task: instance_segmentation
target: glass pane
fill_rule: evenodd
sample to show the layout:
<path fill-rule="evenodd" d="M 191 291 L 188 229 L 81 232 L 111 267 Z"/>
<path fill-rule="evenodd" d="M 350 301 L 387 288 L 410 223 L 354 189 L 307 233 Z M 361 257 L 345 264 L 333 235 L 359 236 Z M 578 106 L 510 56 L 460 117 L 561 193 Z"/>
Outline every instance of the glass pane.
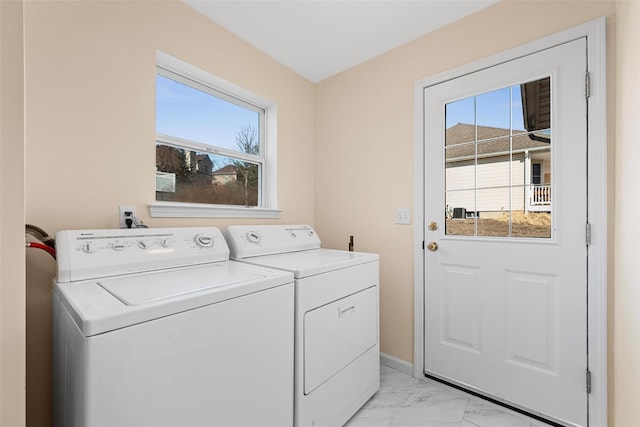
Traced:
<path fill-rule="evenodd" d="M 476 177 L 477 181 L 476 188 L 502 187 L 510 185 L 510 165 L 509 137 L 504 139 L 494 140 L 487 142 L 481 142 L 477 144 L 478 148 Z"/>
<path fill-rule="evenodd" d="M 521 97 L 521 116 L 523 120 L 523 129 L 528 132 L 532 132 L 551 128 L 551 95 L 550 78 L 546 78 L 526 83 L 520 85 Z"/>
<path fill-rule="evenodd" d="M 541 238 L 551 238 L 551 216 L 549 212 L 529 212 L 525 214 L 524 211 L 513 211 L 512 237 Z"/>
<path fill-rule="evenodd" d="M 548 130 L 530 133 L 517 134 L 512 137 L 512 148 L 514 152 L 529 152 L 531 153 L 542 150 L 549 150 L 551 145 L 551 131 Z"/>
<path fill-rule="evenodd" d="M 475 236 L 475 190 L 446 191 L 446 234 L 450 235 Z"/>
<path fill-rule="evenodd" d="M 475 218 L 460 219 L 452 218 L 448 218 L 446 221 L 446 235 L 463 236 L 475 236 Z"/>
<path fill-rule="evenodd" d="M 471 159 L 471 160 L 475 159 L 475 155 L 476 145 L 474 142 L 469 142 L 467 143 L 457 143 L 446 147 L 446 160 L 447 164 L 451 164 L 457 162 Z"/>
<path fill-rule="evenodd" d="M 473 160 L 461 161 L 456 161 L 447 163 L 445 172 L 446 184 L 446 193 L 459 190 L 473 190 L 475 187 L 475 161 Z"/>
<path fill-rule="evenodd" d="M 251 206 L 258 206 L 259 182 L 259 165 L 254 163 L 235 160 L 227 157 L 173 147 L 161 144 L 156 144 L 156 200 L 163 201 L 178 201 L 183 202 Z"/>
<path fill-rule="evenodd" d="M 510 123 L 510 88 L 505 88 L 483 94 L 476 97 L 478 136 L 478 140 L 482 140 L 496 137 L 509 135 Z"/>
<path fill-rule="evenodd" d="M 480 219 L 478 220 L 477 235 L 482 236 L 507 237 L 510 235 L 511 212 L 510 207 L 510 187 L 492 187 L 492 188 L 477 189 L 477 208 L 480 213 Z"/>
<path fill-rule="evenodd" d="M 461 190 L 459 191 L 450 191 L 446 193 L 447 210 L 449 218 L 462 219 L 466 218 L 465 212 L 475 212 L 475 190 Z"/>
<path fill-rule="evenodd" d="M 445 140 L 446 146 L 454 145 L 467 142 L 472 142 L 476 140 L 475 127 L 476 120 L 475 117 L 475 99 L 473 97 L 450 103 L 445 105 L 445 117 L 446 125 Z"/>
<path fill-rule="evenodd" d="M 522 104 L 521 85 L 516 85 L 511 87 L 511 127 L 512 133 L 520 133 L 524 132 L 524 125 Z"/>
<path fill-rule="evenodd" d="M 156 75 L 156 132 L 158 133 L 237 151 L 246 151 L 239 145 L 243 130 L 250 129 L 250 135 L 254 138 L 253 145 L 259 151 L 260 116 L 257 112 L 160 75 Z"/>
<path fill-rule="evenodd" d="M 509 137 L 505 138 L 500 138 L 482 142 L 478 142 L 477 147 L 477 153 L 479 159 L 484 158 L 492 158 L 498 156 L 508 156 L 510 152 L 510 145 L 511 141 Z"/>
<path fill-rule="evenodd" d="M 454 102 L 446 105 L 445 168 L 445 181 L 447 224 L 446 231 L 448 235 L 545 238 L 551 237 L 551 151 L 550 78 L 539 80 L 509 87 Z"/>
<path fill-rule="evenodd" d="M 512 211 L 524 211 L 527 205 L 526 192 L 527 185 L 525 183 L 525 153 L 513 153 L 511 161 L 511 207 Z"/>

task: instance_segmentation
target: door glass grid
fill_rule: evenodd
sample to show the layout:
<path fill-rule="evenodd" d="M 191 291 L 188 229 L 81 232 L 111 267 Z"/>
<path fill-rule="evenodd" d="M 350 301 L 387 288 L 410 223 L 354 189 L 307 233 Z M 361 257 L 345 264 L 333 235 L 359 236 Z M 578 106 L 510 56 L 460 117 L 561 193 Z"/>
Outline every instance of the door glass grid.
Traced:
<path fill-rule="evenodd" d="M 551 106 L 550 77 L 542 79 L 500 89 L 449 103 L 445 105 L 446 126 L 445 137 L 445 197 L 446 235 L 533 238 L 551 238 L 551 134 Z"/>

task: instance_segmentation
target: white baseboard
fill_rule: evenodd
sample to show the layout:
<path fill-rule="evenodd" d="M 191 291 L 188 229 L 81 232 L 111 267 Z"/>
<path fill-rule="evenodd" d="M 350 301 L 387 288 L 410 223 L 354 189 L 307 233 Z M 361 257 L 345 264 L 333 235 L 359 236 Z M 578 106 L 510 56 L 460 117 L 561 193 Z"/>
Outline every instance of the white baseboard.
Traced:
<path fill-rule="evenodd" d="M 413 371 L 413 364 L 403 360 L 387 354 L 380 352 L 380 363 L 383 365 L 404 373 L 408 375 L 413 376 L 414 372 Z"/>

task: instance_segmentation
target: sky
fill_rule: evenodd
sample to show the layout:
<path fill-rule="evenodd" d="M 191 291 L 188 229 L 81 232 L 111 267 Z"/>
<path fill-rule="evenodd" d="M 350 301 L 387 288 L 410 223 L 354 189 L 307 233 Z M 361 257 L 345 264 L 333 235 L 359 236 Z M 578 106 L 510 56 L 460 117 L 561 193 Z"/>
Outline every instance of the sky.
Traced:
<path fill-rule="evenodd" d="M 156 132 L 219 147 L 236 150 L 236 134 L 243 126 L 253 126 L 255 130 L 259 129 L 259 114 L 255 112 L 159 75 L 156 76 Z M 524 130 L 520 89 L 520 84 L 497 90 L 446 104 L 446 128 L 462 123 L 518 130 Z"/>
<path fill-rule="evenodd" d="M 156 75 L 156 132 L 206 144 L 229 149 L 237 150 L 235 139 L 236 133 L 244 126 L 253 126 L 255 130 L 259 130 L 259 114 L 255 112 L 159 75 Z"/>
<path fill-rule="evenodd" d="M 446 105 L 446 127 L 447 129 L 459 123 L 471 124 L 475 124 L 474 113 L 474 103 L 477 114 L 477 125 L 519 130 L 524 130 L 520 85 L 516 85 L 509 88 L 509 87 L 453 102 Z M 513 125 L 510 127 L 510 120 L 513 120 Z M 510 111 L 513 113 L 510 118 Z"/>

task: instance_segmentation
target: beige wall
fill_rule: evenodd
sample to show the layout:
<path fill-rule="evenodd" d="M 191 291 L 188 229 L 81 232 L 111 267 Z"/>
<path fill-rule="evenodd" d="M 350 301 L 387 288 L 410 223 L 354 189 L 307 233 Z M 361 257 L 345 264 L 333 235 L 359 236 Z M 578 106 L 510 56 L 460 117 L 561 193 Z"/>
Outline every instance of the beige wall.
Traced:
<path fill-rule="evenodd" d="M 24 138 L 23 19 L 23 6 L 21 1 L 0 1 L 0 204 L 1 208 L 0 213 L 0 427 L 24 426 L 25 418 L 25 257 L 23 226 L 24 220 Z"/>
<path fill-rule="evenodd" d="M 155 69 L 157 48 L 278 104 L 278 200 L 283 212 L 280 222 L 314 223 L 314 167 L 313 163 L 314 125 L 314 88 L 312 84 L 211 22 L 179 1 L 25 1 L 27 174 L 26 181 L 26 222 L 42 227 L 50 233 L 73 228 L 117 228 L 119 204 L 132 204 L 143 221 L 153 227 L 207 225 L 222 226 L 239 220 L 149 218 L 147 205 L 155 199 Z M 44 252 L 30 251 L 27 258 L 27 424 L 39 427 L 49 424 L 51 377 L 50 290 L 56 264 Z"/>
<path fill-rule="evenodd" d="M 413 85 L 415 81 L 603 15 L 608 17 L 610 123 L 617 133 L 615 191 L 619 205 L 615 211 L 615 289 L 611 283 L 610 426 L 623 427 L 640 425 L 640 410 L 633 397 L 640 395 L 638 332 L 640 298 L 634 272 L 637 242 L 622 234 L 625 226 L 633 227 L 637 153 L 635 116 L 640 106 L 632 90 L 619 90 L 638 86 L 639 62 L 636 44 L 639 39 L 640 15 L 638 3 L 618 1 L 505 1 L 314 86 L 174 0 L 161 2 L 86 1 L 82 2 L 25 2 L 26 155 L 26 222 L 41 226 L 52 233 L 65 228 L 116 227 L 118 204 L 134 204 L 143 220 L 154 227 L 181 225 L 225 225 L 238 220 L 148 219 L 146 205 L 153 200 L 154 82 L 155 49 L 160 49 L 279 103 L 279 205 L 285 210 L 281 221 L 314 223 L 327 247 L 346 248 L 349 235 L 355 235 L 355 249 L 381 253 L 381 351 L 410 362 L 413 356 L 413 291 L 412 226 L 394 225 L 394 208 L 413 206 Z M 11 144 L 6 137 L 8 119 L 21 126 L 4 108 L 9 102 L 21 106 L 20 96 L 6 95 L 6 79 L 21 87 L 20 69 L 7 76 L 5 58 L 20 58 L 20 12 L 0 0 L 1 69 L 0 168 L 2 207 L 0 214 L 0 278 L 0 374 L 0 426 L 23 426 L 25 400 L 20 391 L 24 384 L 24 296 L 22 251 L 12 251 L 22 243 L 22 192 L 21 162 L 7 162 L 6 153 L 19 156 L 22 145 L 19 129 L 13 131 Z M 45 254 L 29 251 L 27 258 L 27 409 L 29 426 L 47 426 L 50 408 L 50 281 L 55 273 L 53 261 Z M 614 75 L 618 79 L 619 99 L 615 102 Z M 614 68 L 617 37 L 618 73 Z M 381 179 L 392 171 L 396 180 Z M 524 20 L 545 25 L 523 25 Z M 315 164 L 299 161 L 315 158 Z"/>
<path fill-rule="evenodd" d="M 616 135 L 615 180 L 616 203 L 615 210 L 615 243 L 614 247 L 615 285 L 613 300 L 612 351 L 613 402 L 610 408 L 614 415 L 616 426 L 640 426 L 640 408 L 638 404 L 640 393 L 640 289 L 638 265 L 638 257 L 640 253 L 640 241 L 635 230 L 640 203 L 638 198 L 640 178 L 638 163 L 640 156 L 640 147 L 638 143 L 640 104 L 640 52 L 638 44 L 640 40 L 640 1 L 618 1 L 617 5 L 616 44 L 617 49 L 616 74 L 616 110 L 615 129 Z"/>
<path fill-rule="evenodd" d="M 413 82 L 603 16 L 607 17 L 609 136 L 610 154 L 614 145 L 613 130 L 615 95 L 615 38 L 621 34 L 629 40 L 625 52 L 619 54 L 620 62 L 626 62 L 627 50 L 636 49 L 632 54 L 637 60 L 638 18 L 624 17 L 630 21 L 616 33 L 616 1 L 567 0 L 547 1 L 506 0 L 435 32 L 319 83 L 316 89 L 316 161 L 318 172 L 316 183 L 316 228 L 328 247 L 344 248 L 349 235 L 354 235 L 356 250 L 379 252 L 381 256 L 381 351 L 411 363 L 413 359 L 413 235 L 411 226 L 394 224 L 394 209 L 413 206 L 414 147 Z M 638 394 L 639 375 L 623 380 L 624 371 L 637 373 L 638 347 L 638 317 L 631 309 L 640 306 L 637 287 L 632 291 L 633 264 L 636 244 L 615 242 L 616 256 L 628 267 L 626 288 L 615 288 L 615 302 L 626 300 L 627 311 L 624 316 L 617 315 L 615 320 L 623 326 L 614 326 L 613 335 L 618 337 L 615 346 L 609 346 L 609 359 L 625 360 L 610 376 L 609 389 L 618 399 L 610 399 L 610 426 L 629 427 L 640 424 L 614 421 L 637 419 L 640 409 L 624 397 Z M 629 83 L 623 88 L 628 92 L 629 115 L 638 112 L 637 91 L 630 90 L 638 85 L 638 71 L 627 65 Z M 635 196 L 631 189 L 638 181 L 633 165 L 637 156 L 626 156 L 631 179 L 627 181 L 627 203 L 634 204 Z M 636 150 L 631 138 L 631 126 L 636 120 L 627 122 L 629 151 Z M 629 393 L 620 394 L 620 387 L 614 386 L 620 379 Z M 633 8 L 627 3 L 618 6 L 626 14 Z M 625 215 L 631 227 L 633 210 L 629 209 Z M 395 180 L 382 179 L 391 172 Z M 613 295 L 614 288 L 611 280 L 608 292 Z M 618 200 L 621 196 L 620 188 L 616 188 Z M 610 259 L 609 268 L 613 272 L 613 263 Z M 610 304 L 611 313 L 618 310 Z M 330 168 L 332 174 L 322 173 Z M 613 244 L 613 231 L 609 239 Z M 616 354 L 620 350 L 629 354 Z"/>
<path fill-rule="evenodd" d="M 461 65 L 585 22 L 600 16 L 614 16 L 614 2 L 580 1 L 508 1 L 499 3 L 476 14 L 318 84 L 316 92 L 316 155 L 319 177 L 316 181 L 316 226 L 325 243 L 331 246 L 342 247 L 348 234 L 355 235 L 356 249 L 381 253 L 381 344 L 383 352 L 407 361 L 413 360 L 413 278 L 412 227 L 394 224 L 394 209 L 402 207 L 413 207 L 413 157 L 414 141 L 413 98 L 414 82 Z M 529 22 L 545 22 L 545 25 L 522 25 L 523 17 Z M 394 172 L 395 180 L 380 179 L 390 171 Z M 334 171 L 329 176 L 321 172 L 329 167 Z"/>

